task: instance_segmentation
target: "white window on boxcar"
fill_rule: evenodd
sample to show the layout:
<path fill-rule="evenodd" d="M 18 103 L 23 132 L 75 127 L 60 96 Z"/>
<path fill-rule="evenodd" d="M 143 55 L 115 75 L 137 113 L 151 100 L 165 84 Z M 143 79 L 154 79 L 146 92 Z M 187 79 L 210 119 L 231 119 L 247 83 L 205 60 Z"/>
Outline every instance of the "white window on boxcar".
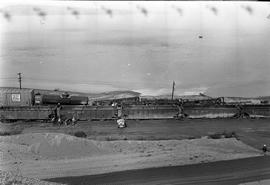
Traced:
<path fill-rule="evenodd" d="M 12 102 L 20 102 L 21 101 L 21 97 L 20 94 L 12 94 Z"/>

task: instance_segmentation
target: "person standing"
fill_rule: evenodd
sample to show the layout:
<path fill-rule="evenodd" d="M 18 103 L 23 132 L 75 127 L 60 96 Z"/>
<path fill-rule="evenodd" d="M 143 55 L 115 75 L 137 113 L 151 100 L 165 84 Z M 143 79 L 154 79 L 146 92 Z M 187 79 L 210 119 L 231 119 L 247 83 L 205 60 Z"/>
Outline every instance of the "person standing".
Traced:
<path fill-rule="evenodd" d="M 58 103 L 56 107 L 56 118 L 58 123 L 61 123 L 61 115 L 60 110 L 61 112 L 62 107 L 60 103 Z"/>
<path fill-rule="evenodd" d="M 266 154 L 266 153 L 268 150 L 266 144 L 264 144 L 262 148 L 262 150 L 264 154 L 265 156 Z"/>
<path fill-rule="evenodd" d="M 117 121 L 118 128 L 125 128 L 127 126 L 126 123 L 126 122 L 124 118 L 123 111 L 123 106 L 121 105 L 117 105 L 117 118 L 116 123 Z"/>

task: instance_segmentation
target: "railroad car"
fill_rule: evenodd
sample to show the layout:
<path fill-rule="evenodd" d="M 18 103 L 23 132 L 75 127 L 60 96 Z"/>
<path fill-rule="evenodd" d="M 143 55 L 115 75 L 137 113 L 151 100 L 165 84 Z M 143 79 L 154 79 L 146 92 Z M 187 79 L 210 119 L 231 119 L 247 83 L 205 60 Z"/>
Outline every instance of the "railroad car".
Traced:
<path fill-rule="evenodd" d="M 42 94 L 44 95 L 39 94 L 35 94 L 34 98 L 35 100 L 35 105 L 55 105 L 59 103 L 62 105 L 87 105 L 88 103 L 88 97 L 80 96 L 69 96 L 68 94 L 58 95 Z"/>
<path fill-rule="evenodd" d="M 0 87 L 0 119 L 3 120 L 47 120 L 51 118 L 55 113 L 55 108 L 58 103 L 66 107 L 62 111 L 62 115 L 68 119 L 74 115 L 78 113 L 75 112 L 81 109 L 75 110 L 76 106 L 84 106 L 88 104 L 88 97 L 84 96 L 79 96 L 71 95 L 71 96 L 66 93 L 61 95 L 53 94 L 42 94 L 38 93 L 34 94 L 35 90 L 31 89 L 24 88 L 22 89 L 16 88 Z"/>
<path fill-rule="evenodd" d="M 0 106 L 5 107 L 14 107 L 32 106 L 34 102 L 34 94 L 33 89 L 23 89 L 15 88 L 1 87 L 0 90 Z"/>
<path fill-rule="evenodd" d="M 189 118 L 199 118 L 242 117 L 242 115 L 249 115 L 253 117 L 270 117 L 270 105 L 232 105 L 224 103 L 224 98 L 215 98 L 203 100 L 196 100 L 176 99 L 172 100 L 168 99 L 151 99 L 135 97 L 129 98 L 123 98 L 107 100 L 99 100 L 90 105 L 88 96 L 70 95 L 68 93 L 52 92 L 55 94 L 39 93 L 32 89 L 6 88 L 0 88 L 0 120 L 48 120 L 54 117 L 56 112 L 56 106 L 59 102 L 62 106 L 61 113 L 61 117 L 65 120 L 70 120 L 74 118 L 77 120 L 99 120 L 116 119 L 120 117 L 119 112 L 127 119 L 157 119 L 182 118 L 182 114 Z"/>

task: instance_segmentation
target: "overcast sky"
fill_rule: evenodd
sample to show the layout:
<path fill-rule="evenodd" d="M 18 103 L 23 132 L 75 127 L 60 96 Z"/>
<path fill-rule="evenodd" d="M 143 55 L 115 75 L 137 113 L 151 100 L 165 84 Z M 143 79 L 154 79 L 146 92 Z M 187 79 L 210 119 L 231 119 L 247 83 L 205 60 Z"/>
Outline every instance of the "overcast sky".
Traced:
<path fill-rule="evenodd" d="M 23 87 L 52 89 L 56 88 L 87 92 L 97 92 L 115 90 L 133 90 L 153 95 L 170 93 L 173 79 L 176 83 L 176 94 L 195 94 L 202 92 L 214 96 L 249 96 L 270 95 L 270 3 L 258 2 L 139 2 L 78 2 L 50 1 L 44 2 L 26 1 L 22 4 L 12 1 L 7 4 L 1 4 L 0 31 L 0 86 L 18 86 L 17 78 L 17 72 L 21 72 L 23 79 Z"/>

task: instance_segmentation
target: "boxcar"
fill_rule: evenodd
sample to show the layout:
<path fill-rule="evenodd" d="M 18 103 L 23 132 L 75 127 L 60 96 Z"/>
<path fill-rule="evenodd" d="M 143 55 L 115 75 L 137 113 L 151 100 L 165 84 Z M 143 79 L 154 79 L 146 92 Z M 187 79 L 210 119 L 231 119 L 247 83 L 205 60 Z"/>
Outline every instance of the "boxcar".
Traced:
<path fill-rule="evenodd" d="M 0 87 L 0 106 L 5 107 L 9 107 L 28 106 L 32 106 L 33 104 L 34 99 L 33 98 L 33 89 L 29 89 L 25 88 L 24 89 L 14 88 L 4 87 Z"/>

